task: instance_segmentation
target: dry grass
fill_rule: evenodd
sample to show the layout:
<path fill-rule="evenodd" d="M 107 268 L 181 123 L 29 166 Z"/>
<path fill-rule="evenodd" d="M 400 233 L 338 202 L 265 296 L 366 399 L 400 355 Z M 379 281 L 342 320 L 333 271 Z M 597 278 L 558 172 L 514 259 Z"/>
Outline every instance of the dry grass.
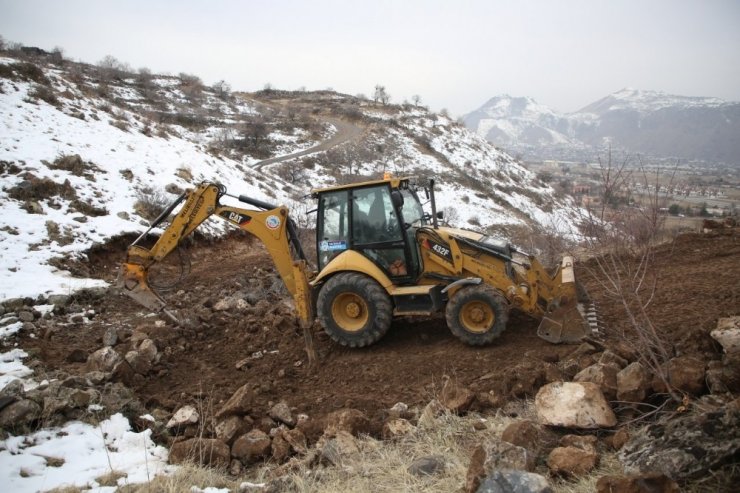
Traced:
<path fill-rule="evenodd" d="M 229 476 L 223 471 L 190 464 L 186 464 L 179 467 L 173 475 L 158 475 L 148 483 L 127 485 L 119 488 L 116 493 L 176 493 L 189 492 L 193 486 L 203 489 L 207 487 L 227 488 L 231 491 L 238 491 L 240 482 Z"/>
<path fill-rule="evenodd" d="M 479 443 L 487 439 L 499 437 L 508 424 L 516 420 L 502 413 L 484 418 L 473 414 L 462 417 L 447 413 L 437 417 L 436 426 L 426 429 L 418 429 L 403 438 L 390 441 L 381 441 L 368 437 L 358 440 L 359 457 L 341 467 L 325 467 L 303 468 L 290 475 L 283 484 L 285 491 L 327 493 L 340 491 L 361 493 L 380 492 L 446 492 L 459 490 L 464 484 L 472 449 Z M 445 470 L 437 475 L 418 477 L 408 472 L 408 468 L 415 460 L 428 456 L 440 456 L 444 458 Z M 519 420 L 532 414 L 531 405 L 525 405 L 517 412 Z M 486 427 L 482 430 L 474 430 L 474 422 L 483 422 Z"/>

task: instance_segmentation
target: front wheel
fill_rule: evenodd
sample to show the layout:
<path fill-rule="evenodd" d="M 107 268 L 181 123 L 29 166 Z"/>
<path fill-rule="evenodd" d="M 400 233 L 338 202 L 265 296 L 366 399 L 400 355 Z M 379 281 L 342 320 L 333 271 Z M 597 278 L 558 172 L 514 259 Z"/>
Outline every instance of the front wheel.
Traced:
<path fill-rule="evenodd" d="M 363 347 L 377 342 L 390 328 L 392 316 L 392 304 L 386 291 L 372 279 L 359 273 L 347 272 L 338 274 L 326 282 L 319 293 L 317 301 L 318 316 L 327 334 L 336 342 L 344 346 L 354 347 Z"/>
<path fill-rule="evenodd" d="M 467 344 L 477 346 L 487 345 L 500 336 L 506 327 L 508 319 L 509 304 L 501 294 L 493 288 L 485 284 L 481 285 L 463 287 L 453 296 L 446 306 L 446 319 L 448 327 L 454 335 Z"/>

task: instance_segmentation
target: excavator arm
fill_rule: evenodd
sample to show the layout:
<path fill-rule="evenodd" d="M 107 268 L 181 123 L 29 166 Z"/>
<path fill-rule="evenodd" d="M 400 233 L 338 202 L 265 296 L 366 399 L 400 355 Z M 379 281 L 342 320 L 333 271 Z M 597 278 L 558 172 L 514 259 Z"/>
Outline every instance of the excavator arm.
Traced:
<path fill-rule="evenodd" d="M 166 303 L 148 282 L 149 269 L 154 264 L 161 261 L 176 249 L 179 243 L 194 231 L 208 218 L 214 215 L 257 237 L 264 245 L 271 257 L 288 291 L 292 295 L 301 324 L 305 329 L 313 323 L 314 315 L 312 306 L 307 262 L 297 237 L 297 232 L 286 207 L 274 205 L 242 195 L 236 196 L 227 194 L 224 187 L 216 183 L 204 182 L 194 189 L 185 192 L 163 212 L 140 237 L 129 246 L 126 260 L 121 267 L 118 283 L 124 293 L 142 305 L 156 312 L 164 312 L 171 316 L 166 310 Z M 138 244 L 151 230 L 166 220 L 173 211 L 183 202 L 182 206 L 152 248 L 146 248 Z M 220 198 L 227 195 L 261 210 L 244 209 L 220 204 Z"/>

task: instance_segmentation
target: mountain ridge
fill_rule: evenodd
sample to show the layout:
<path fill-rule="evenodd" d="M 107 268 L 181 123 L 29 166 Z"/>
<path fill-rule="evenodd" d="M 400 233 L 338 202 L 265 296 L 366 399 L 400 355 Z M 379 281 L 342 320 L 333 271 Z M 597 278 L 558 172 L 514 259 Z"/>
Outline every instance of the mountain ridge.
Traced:
<path fill-rule="evenodd" d="M 494 96 L 478 109 L 463 116 L 466 126 L 494 144 L 531 156 L 547 159 L 558 158 L 565 154 L 587 160 L 589 156 L 610 145 L 628 152 L 657 157 L 687 159 L 740 165 L 740 102 L 726 101 L 713 97 L 695 97 L 674 95 L 661 91 L 623 88 L 587 105 L 573 113 L 559 113 L 529 97 Z"/>

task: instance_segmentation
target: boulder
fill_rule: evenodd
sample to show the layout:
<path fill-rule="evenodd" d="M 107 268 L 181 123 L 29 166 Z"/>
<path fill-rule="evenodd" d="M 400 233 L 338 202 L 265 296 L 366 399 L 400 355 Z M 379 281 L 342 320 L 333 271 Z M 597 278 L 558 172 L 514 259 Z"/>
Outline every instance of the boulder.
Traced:
<path fill-rule="evenodd" d="M 125 359 L 129 364 L 135 373 L 142 375 L 146 375 L 152 368 L 152 363 L 146 356 L 141 353 L 137 351 L 128 351 L 125 356 Z"/>
<path fill-rule="evenodd" d="M 667 365 L 668 382 L 675 388 L 681 391 L 692 395 L 697 396 L 703 393 L 705 389 L 705 363 L 697 358 L 687 356 L 680 356 L 670 360 Z"/>
<path fill-rule="evenodd" d="M 109 346 L 111 347 L 116 345 L 118 341 L 118 333 L 115 327 L 109 327 L 105 332 L 103 336 L 102 341 L 104 346 Z"/>
<path fill-rule="evenodd" d="M 294 452 L 300 455 L 305 455 L 308 450 L 308 446 L 306 436 L 298 429 L 294 429 L 290 430 L 283 430 L 281 434 L 282 436 L 289 445 Z"/>
<path fill-rule="evenodd" d="M 440 394 L 439 399 L 440 403 L 449 411 L 457 414 L 465 412 L 469 409 L 475 398 L 475 394 L 466 387 L 460 385 L 452 379 L 448 379 L 445 383 Z"/>
<path fill-rule="evenodd" d="M 335 411 L 327 415 L 326 420 L 326 425 L 325 434 L 333 435 L 341 431 L 344 431 L 355 436 L 364 433 L 369 433 L 371 427 L 369 419 L 361 411 L 354 409 L 347 408 Z"/>
<path fill-rule="evenodd" d="M 157 358 L 158 350 L 155 343 L 152 339 L 145 339 L 140 342 L 138 346 L 137 351 L 150 362 L 153 363 L 155 362 Z"/>
<path fill-rule="evenodd" d="M 597 493 L 679 493 L 680 489 L 674 481 L 662 474 L 646 474 L 642 475 L 625 476 L 615 475 L 609 475 L 599 478 L 596 484 L 596 489 Z"/>
<path fill-rule="evenodd" d="M 71 299 L 71 295 L 61 294 L 53 294 L 48 296 L 48 303 L 53 305 L 62 307 L 66 306 L 70 303 Z"/>
<path fill-rule="evenodd" d="M 281 401 L 270 408 L 269 415 L 270 417 L 275 420 L 283 423 L 290 427 L 295 426 L 296 422 L 293 416 L 290 408 L 285 401 Z"/>
<path fill-rule="evenodd" d="M 434 399 L 428 403 L 422 411 L 417 423 L 418 427 L 422 429 L 429 428 L 434 428 L 437 424 L 437 418 L 445 412 L 445 407 L 436 399 Z"/>
<path fill-rule="evenodd" d="M 597 384 L 606 398 L 613 401 L 617 395 L 617 380 L 618 366 L 610 364 L 597 363 L 584 369 L 574 376 L 573 381 L 578 382 L 589 382 Z"/>
<path fill-rule="evenodd" d="M 169 454 L 169 462 L 173 464 L 178 464 L 192 461 L 205 466 L 220 467 L 227 467 L 230 463 L 230 455 L 228 445 L 217 439 L 193 438 L 186 440 L 174 443 L 170 449 Z"/>
<path fill-rule="evenodd" d="M 239 416 L 231 415 L 217 421 L 214 430 L 217 438 L 228 444 L 232 443 L 236 437 L 240 436 L 246 432 L 247 423 Z"/>
<path fill-rule="evenodd" d="M 89 355 L 87 361 L 87 371 L 94 371 L 111 372 L 122 359 L 120 355 L 112 347 L 104 347 Z"/>
<path fill-rule="evenodd" d="M 231 456 L 240 460 L 245 464 L 251 464 L 262 458 L 267 457 L 271 452 L 271 438 L 265 433 L 258 429 L 254 429 L 237 439 L 232 446 L 231 451 Z"/>
<path fill-rule="evenodd" d="M 621 369 L 627 366 L 629 363 L 626 359 L 609 349 L 608 349 L 603 352 L 598 361 L 599 363 L 607 365 L 615 365 Z"/>
<path fill-rule="evenodd" d="M 19 320 L 23 322 L 33 322 L 35 318 L 33 313 L 30 311 L 24 311 L 26 310 L 18 312 L 18 316 Z"/>
<path fill-rule="evenodd" d="M 482 479 L 498 470 L 524 470 L 533 471 L 535 464 L 535 456 L 523 447 L 517 446 L 507 442 L 492 439 L 479 444 L 473 451 L 466 476 L 466 490 L 475 491 Z"/>
<path fill-rule="evenodd" d="M 525 448 L 532 454 L 537 455 L 542 448 L 546 448 L 553 439 L 548 430 L 546 430 L 541 426 L 529 420 L 514 421 L 506 427 L 501 435 L 501 439 L 506 442 Z"/>
<path fill-rule="evenodd" d="M 40 405 L 29 399 L 21 399 L 10 403 L 0 410 L 0 428 L 9 429 L 13 429 L 32 424 L 35 421 L 41 417 L 42 409 Z"/>
<path fill-rule="evenodd" d="M 736 456 L 740 450 L 740 412 L 728 405 L 706 412 L 689 413 L 670 419 L 666 418 L 645 427 L 635 434 L 618 454 L 626 473 L 633 474 L 660 472 L 677 481 L 698 477 Z"/>
<path fill-rule="evenodd" d="M 382 438 L 388 440 L 405 436 L 413 432 L 416 428 L 412 423 L 405 419 L 401 418 L 392 418 L 385 422 L 382 429 Z"/>
<path fill-rule="evenodd" d="M 643 402 L 652 386 L 652 378 L 644 367 L 638 362 L 633 362 L 626 367 L 617 374 L 617 399 L 624 402 L 639 403 Z"/>
<path fill-rule="evenodd" d="M 736 393 L 740 392 L 740 355 L 725 355 L 722 361 L 709 361 L 706 373 L 706 383 L 712 393 L 716 394 L 729 392 Z"/>
<path fill-rule="evenodd" d="M 725 353 L 731 354 L 734 353 L 740 353 L 740 315 L 731 317 L 719 319 L 716 328 L 710 332 L 711 337 L 715 339 L 723 348 Z"/>
<path fill-rule="evenodd" d="M 285 439 L 281 433 L 276 435 L 272 440 L 271 447 L 271 455 L 273 459 L 278 463 L 282 463 L 290 457 L 291 453 L 291 446 Z"/>
<path fill-rule="evenodd" d="M 421 477 L 424 476 L 431 476 L 444 471 L 446 466 L 446 462 L 443 456 L 434 455 L 432 456 L 427 456 L 419 458 L 413 461 L 407 470 L 412 475 Z"/>
<path fill-rule="evenodd" d="M 616 451 L 620 450 L 625 444 L 629 441 L 630 437 L 629 431 L 625 428 L 621 428 L 613 435 L 605 440 L 609 446 Z"/>
<path fill-rule="evenodd" d="M 217 418 L 232 415 L 240 415 L 248 413 L 252 409 L 255 396 L 254 390 L 252 388 L 251 384 L 247 383 L 238 389 L 224 405 L 216 415 Z"/>
<path fill-rule="evenodd" d="M 196 409 L 192 405 L 187 405 L 177 410 L 165 426 L 168 428 L 180 428 L 188 425 L 198 423 L 200 416 Z"/>
<path fill-rule="evenodd" d="M 598 465 L 599 457 L 595 450 L 585 450 L 581 448 L 572 446 L 566 446 L 564 447 L 557 447 L 552 450 L 547 459 L 547 464 L 550 471 L 553 475 L 558 475 L 568 477 L 581 476 L 592 470 Z"/>
<path fill-rule="evenodd" d="M 321 460 L 336 466 L 348 465 L 359 460 L 360 456 L 359 448 L 354 437 L 348 431 L 339 430 L 333 437 L 329 438 L 325 436 L 320 439 L 316 446 L 320 453 Z"/>
<path fill-rule="evenodd" d="M 597 447 L 598 439 L 596 436 L 590 435 L 579 435 L 570 434 L 562 436 L 559 443 L 561 447 L 575 447 L 587 451 L 591 451 L 595 452 Z"/>
<path fill-rule="evenodd" d="M 466 488 L 466 493 L 552 493 L 553 491 L 548 483 L 546 478 L 538 474 L 524 471 L 512 470 L 496 471 L 485 477 L 475 489 Z"/>
<path fill-rule="evenodd" d="M 535 399 L 535 407 L 539 423 L 544 425 L 583 429 L 592 429 L 616 426 L 617 419 L 598 386 L 589 382 L 555 382 L 543 386 L 539 391 Z"/>

